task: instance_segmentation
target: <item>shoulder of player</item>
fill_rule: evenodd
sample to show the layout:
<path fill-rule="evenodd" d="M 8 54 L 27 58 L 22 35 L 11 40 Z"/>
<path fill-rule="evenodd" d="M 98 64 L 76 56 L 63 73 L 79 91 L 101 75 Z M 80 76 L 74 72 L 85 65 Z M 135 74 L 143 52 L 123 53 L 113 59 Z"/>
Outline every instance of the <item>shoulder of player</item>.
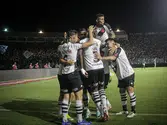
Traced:
<path fill-rule="evenodd" d="M 63 45 L 59 45 L 58 48 L 58 50 L 60 50 L 62 46 Z"/>
<path fill-rule="evenodd" d="M 110 24 L 106 23 L 104 23 L 104 25 L 111 28 Z"/>
<path fill-rule="evenodd" d="M 79 41 L 79 43 L 82 43 L 80 44 L 87 42 L 88 40 L 88 38 L 85 38 Z"/>
<path fill-rule="evenodd" d="M 121 51 L 125 51 L 121 48 L 123 47 L 118 47 L 116 51 L 118 52 L 116 53 L 121 53 Z"/>
<path fill-rule="evenodd" d="M 97 43 L 101 43 L 101 41 L 99 39 L 95 38 L 93 38 L 93 41 Z"/>

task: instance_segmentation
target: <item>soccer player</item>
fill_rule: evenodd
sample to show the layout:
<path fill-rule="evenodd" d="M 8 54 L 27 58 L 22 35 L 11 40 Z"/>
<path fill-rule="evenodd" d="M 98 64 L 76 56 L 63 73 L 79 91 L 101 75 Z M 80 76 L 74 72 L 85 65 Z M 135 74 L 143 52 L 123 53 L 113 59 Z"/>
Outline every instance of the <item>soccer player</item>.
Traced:
<path fill-rule="evenodd" d="M 145 69 L 145 65 L 146 63 L 145 58 L 142 63 L 144 69 Z"/>
<path fill-rule="evenodd" d="M 72 60 L 65 60 L 61 58 L 60 59 L 60 64 L 58 72 L 58 79 L 60 86 L 60 90 L 61 90 L 62 87 L 61 86 L 62 83 L 60 82 L 64 81 L 62 79 L 62 65 L 66 64 L 69 65 L 73 65 L 74 63 L 74 61 Z M 59 100 L 58 98 L 59 112 L 58 114 L 61 116 L 62 114 L 62 107 L 63 93 L 60 91 Z M 66 44 L 67 41 L 65 40 L 61 43 L 62 44 L 58 46 L 58 50 L 59 56 L 61 56 L 61 52 L 63 44 Z M 69 121 L 73 121 L 74 119 L 67 114 L 67 118 Z M 71 102 L 69 100 L 68 110 L 70 107 Z"/>
<path fill-rule="evenodd" d="M 134 80 L 135 74 L 133 69 L 131 65 L 130 64 L 125 52 L 121 47 L 117 47 L 116 42 L 114 39 L 110 38 L 106 40 L 109 50 L 109 56 L 103 57 L 102 58 L 100 54 L 96 54 L 97 58 L 98 59 L 103 60 L 107 60 L 114 61 L 116 63 L 115 70 L 116 68 L 115 72 L 118 79 L 118 85 L 121 97 L 123 111 L 122 111 L 116 114 L 119 115 L 126 114 L 128 118 L 130 118 L 134 117 L 136 112 L 135 108 L 136 104 L 136 96 L 134 92 Z M 127 98 L 126 91 L 127 91 L 130 98 L 131 107 L 131 111 L 128 115 L 127 104 Z"/>
<path fill-rule="evenodd" d="M 156 69 L 156 64 L 157 60 L 156 62 L 157 59 L 155 57 L 154 62 L 154 66 Z"/>
<path fill-rule="evenodd" d="M 90 99 L 88 92 L 88 88 L 86 87 L 87 83 L 86 78 L 88 78 L 88 73 L 84 70 L 83 66 L 84 68 L 83 63 L 83 57 L 82 53 L 83 55 L 83 51 L 81 48 L 78 53 L 78 62 L 77 60 L 78 64 L 77 62 L 78 66 L 78 69 L 80 73 L 81 79 L 83 83 L 83 117 L 84 119 L 88 119 L 91 115 L 91 113 L 88 107 L 89 103 L 89 99 Z M 87 37 L 88 33 L 85 28 L 81 28 L 83 29 L 79 29 L 79 39 L 81 40 L 85 38 L 86 35 Z"/>
<path fill-rule="evenodd" d="M 61 88 L 61 92 L 63 92 L 63 97 L 62 106 L 63 120 L 62 125 L 67 125 L 71 124 L 67 119 L 68 110 L 69 98 L 69 94 L 73 91 L 75 95 L 76 103 L 77 122 L 78 125 L 89 125 L 92 123 L 84 121 L 82 116 L 83 108 L 82 104 L 83 88 L 82 82 L 78 71 L 77 71 L 75 67 L 76 67 L 74 63 L 73 65 L 63 65 L 62 68 L 62 77 Z M 77 59 L 77 53 L 79 49 L 88 47 L 94 44 L 93 41 L 93 37 L 92 33 L 94 29 L 93 26 L 90 26 L 89 29 L 89 41 L 83 44 L 76 43 L 78 40 L 78 35 L 77 31 L 73 30 L 69 32 L 70 41 L 66 44 L 62 46 L 62 58 L 64 58 L 66 60 L 73 60 L 74 62 L 75 63 Z"/>
<path fill-rule="evenodd" d="M 105 19 L 104 14 L 97 14 L 96 17 L 97 17 L 96 20 L 95 33 L 95 38 L 99 39 L 101 42 L 101 55 L 106 56 L 108 55 L 108 50 L 105 45 L 105 40 L 109 38 L 115 38 L 115 34 L 112 29 L 110 25 L 107 23 L 105 23 Z M 104 60 L 103 62 L 104 66 L 104 70 L 105 78 L 104 82 L 105 86 L 105 90 L 107 88 L 110 78 L 110 73 L 109 62 Z M 108 109 L 110 109 L 112 107 L 108 99 L 107 100 Z M 99 113 L 98 108 L 96 113 L 97 117 L 101 116 L 100 115 L 100 111 Z"/>
<path fill-rule="evenodd" d="M 97 17 L 96 22 L 95 31 L 95 35 L 97 39 L 101 40 L 102 43 L 100 44 L 105 45 L 105 40 L 109 38 L 115 38 L 115 34 L 112 29 L 111 26 L 107 23 L 105 23 L 105 19 L 104 14 L 97 14 L 96 17 Z"/>
<path fill-rule="evenodd" d="M 104 69 L 103 62 L 100 60 L 96 59 L 95 54 L 100 52 L 101 41 L 97 39 L 94 38 L 93 40 L 94 44 L 93 45 L 88 47 L 88 48 L 83 49 L 83 53 L 84 63 L 85 69 L 88 76 L 87 80 L 86 81 L 84 87 L 89 90 L 89 91 L 92 96 L 93 100 L 96 105 L 96 106 L 101 113 L 102 120 L 107 121 L 109 117 L 108 112 L 106 101 L 106 97 L 104 87 Z M 82 44 L 86 43 L 89 39 L 85 34 L 85 39 L 83 36 L 83 39 L 79 42 Z M 83 65 L 82 63 L 82 67 L 81 71 L 84 69 Z M 83 74 L 85 75 L 84 72 Z M 81 30 L 80 32 L 82 32 Z M 87 107 L 83 107 L 85 108 Z M 84 109 L 86 110 L 88 109 Z"/>

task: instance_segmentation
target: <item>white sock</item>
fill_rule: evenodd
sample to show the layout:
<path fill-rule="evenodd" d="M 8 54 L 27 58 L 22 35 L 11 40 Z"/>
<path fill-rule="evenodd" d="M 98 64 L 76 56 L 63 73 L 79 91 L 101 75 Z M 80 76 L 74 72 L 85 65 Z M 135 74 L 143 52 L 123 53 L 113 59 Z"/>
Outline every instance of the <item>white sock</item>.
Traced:
<path fill-rule="evenodd" d="M 83 107 L 82 100 L 76 100 L 76 108 L 77 118 L 78 122 L 82 122 L 83 120 L 82 115 L 83 111 Z"/>

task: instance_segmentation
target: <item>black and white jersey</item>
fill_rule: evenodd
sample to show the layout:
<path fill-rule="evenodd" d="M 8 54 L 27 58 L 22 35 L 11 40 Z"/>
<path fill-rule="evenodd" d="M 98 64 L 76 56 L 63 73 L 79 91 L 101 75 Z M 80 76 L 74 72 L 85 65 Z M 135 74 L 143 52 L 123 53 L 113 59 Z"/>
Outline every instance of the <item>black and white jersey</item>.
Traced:
<path fill-rule="evenodd" d="M 97 39 L 93 38 L 94 44 L 90 46 L 87 48 L 85 48 L 83 49 L 84 61 L 86 71 L 94 70 L 103 68 L 103 62 L 100 60 L 96 59 L 96 55 L 94 54 L 99 53 L 100 53 L 100 49 L 101 41 Z M 89 39 L 90 38 L 86 38 L 80 41 L 81 45 L 82 44 L 88 41 Z"/>
<path fill-rule="evenodd" d="M 104 45 L 105 44 L 105 40 L 109 38 L 111 34 L 112 31 L 113 33 L 113 31 L 109 24 L 105 23 L 104 25 L 100 27 L 96 26 L 95 27 L 95 38 L 99 39 L 102 43 L 100 44 Z"/>
<path fill-rule="evenodd" d="M 77 43 L 73 43 L 69 42 L 64 44 L 63 44 L 61 48 L 61 50 L 62 58 L 66 60 L 73 60 L 75 63 L 77 60 L 77 54 L 79 49 L 82 48 L 82 44 Z M 62 68 L 62 74 L 68 74 L 73 72 L 77 69 L 76 68 L 75 64 L 71 65 L 63 65 Z"/>
<path fill-rule="evenodd" d="M 126 54 L 124 50 L 120 47 L 118 48 L 117 49 L 114 53 L 113 55 L 116 57 L 115 64 L 116 62 L 116 69 L 115 71 L 117 76 L 119 80 L 121 80 L 133 74 L 134 72 L 134 71 L 131 65 L 130 64 Z"/>

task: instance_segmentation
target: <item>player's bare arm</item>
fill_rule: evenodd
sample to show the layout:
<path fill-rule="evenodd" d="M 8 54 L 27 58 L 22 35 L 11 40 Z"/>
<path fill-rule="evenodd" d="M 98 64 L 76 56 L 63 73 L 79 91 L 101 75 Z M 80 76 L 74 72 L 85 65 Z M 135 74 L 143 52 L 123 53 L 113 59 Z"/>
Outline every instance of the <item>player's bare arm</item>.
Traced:
<path fill-rule="evenodd" d="M 81 62 L 80 66 L 81 64 L 81 70 L 82 74 L 86 77 L 88 77 L 88 73 L 86 72 L 84 68 L 84 64 L 82 63 L 84 63 L 83 58 L 83 50 L 81 48 L 79 51 L 80 59 L 80 64 Z"/>
<path fill-rule="evenodd" d="M 83 50 L 81 48 L 79 51 L 80 61 L 81 69 L 84 68 L 83 61 Z"/>
<path fill-rule="evenodd" d="M 60 58 L 60 62 L 64 64 L 71 65 L 75 64 L 74 63 L 74 61 L 72 60 L 66 60 L 62 58 Z"/>
<path fill-rule="evenodd" d="M 116 36 L 114 32 L 112 30 L 111 32 L 111 36 L 109 37 L 113 38 L 117 37 Z"/>
<path fill-rule="evenodd" d="M 115 56 L 111 56 L 101 57 L 102 56 L 98 53 L 96 53 L 96 58 L 100 60 L 103 60 L 112 61 L 116 60 L 116 57 Z"/>

